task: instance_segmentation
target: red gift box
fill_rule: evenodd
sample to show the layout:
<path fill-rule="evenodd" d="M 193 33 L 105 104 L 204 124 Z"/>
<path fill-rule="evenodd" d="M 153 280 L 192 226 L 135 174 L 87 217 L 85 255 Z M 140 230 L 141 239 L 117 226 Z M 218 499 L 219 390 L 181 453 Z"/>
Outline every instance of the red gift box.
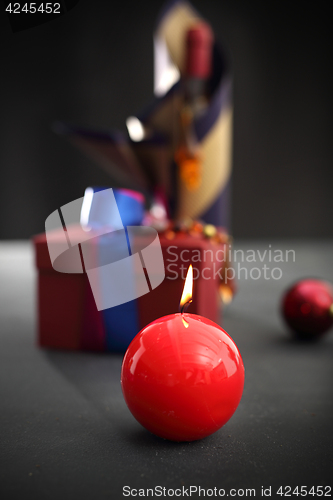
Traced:
<path fill-rule="evenodd" d="M 57 272 L 52 267 L 45 233 L 34 237 L 34 242 L 38 275 L 38 342 L 40 346 L 52 348 L 94 350 L 100 351 L 109 350 L 106 339 L 122 333 L 118 331 L 112 332 L 113 326 L 103 321 L 103 310 L 98 312 L 88 278 L 86 273 L 72 274 Z M 219 323 L 220 303 L 218 290 L 225 261 L 226 243 L 218 243 L 212 238 L 206 238 L 201 232 L 194 235 L 182 231 L 174 233 L 170 231 L 159 235 L 165 267 L 165 279 L 159 286 L 135 300 L 138 312 L 137 326 L 131 330 L 131 339 L 145 326 L 152 321 L 162 316 L 178 312 L 180 299 L 188 266 L 192 263 L 194 280 L 193 300 L 187 311 L 204 316 Z M 62 230 L 54 230 L 53 239 L 62 238 Z M 126 349 L 126 344 L 121 350 Z"/>

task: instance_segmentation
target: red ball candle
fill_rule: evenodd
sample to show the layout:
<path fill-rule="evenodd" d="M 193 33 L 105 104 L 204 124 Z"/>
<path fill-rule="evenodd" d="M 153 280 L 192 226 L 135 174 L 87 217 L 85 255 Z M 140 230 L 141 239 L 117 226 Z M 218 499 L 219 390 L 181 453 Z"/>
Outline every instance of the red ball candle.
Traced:
<path fill-rule="evenodd" d="M 282 306 L 282 313 L 286 322 L 297 337 L 306 339 L 319 338 L 330 329 L 333 323 L 333 290 L 329 283 L 320 280 L 310 279 L 305 279 L 294 284 L 286 293 L 283 299 Z"/>
<path fill-rule="evenodd" d="M 147 326 L 134 338 L 125 355 L 122 366 L 121 379 L 122 388 L 126 403 L 134 416 L 145 428 L 160 437 L 176 441 L 191 441 L 203 438 L 215 432 L 227 422 L 236 410 L 242 396 L 244 381 L 244 368 L 241 356 L 236 345 L 227 333 L 217 324 L 201 316 L 182 312 L 160 318 Z M 188 301 L 188 293 L 185 287 L 182 299 L 183 304 Z"/>

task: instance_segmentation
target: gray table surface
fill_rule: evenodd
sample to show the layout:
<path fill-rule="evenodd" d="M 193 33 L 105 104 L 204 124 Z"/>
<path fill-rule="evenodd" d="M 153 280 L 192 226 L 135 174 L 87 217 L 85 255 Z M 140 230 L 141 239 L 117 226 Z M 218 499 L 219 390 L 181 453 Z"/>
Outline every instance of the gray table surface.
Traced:
<path fill-rule="evenodd" d="M 270 249 L 295 249 L 295 262 L 268 263 L 268 261 L 242 264 L 248 268 L 267 266 L 281 268 L 283 274 L 280 280 L 269 279 L 247 280 L 242 276 L 239 282 L 239 292 L 235 300 L 224 312 L 223 326 L 234 339 L 242 355 L 246 371 L 244 394 L 237 412 L 221 430 L 204 440 L 190 443 L 172 443 L 155 437 L 143 429 L 130 414 L 123 399 L 120 386 L 121 355 L 64 352 L 43 350 L 36 347 L 35 271 L 32 246 L 27 242 L 3 242 L 0 246 L 0 457 L 0 492 L 3 499 L 122 499 L 124 485 L 136 489 L 160 486 L 173 489 L 192 486 L 224 488 L 227 496 L 231 488 L 240 489 L 255 488 L 256 496 L 261 496 L 261 487 L 272 487 L 272 498 L 283 498 L 275 493 L 279 486 L 312 486 L 332 484 L 333 460 L 333 331 L 318 343 L 300 343 L 292 341 L 279 315 L 280 298 L 289 283 L 306 276 L 317 276 L 333 282 L 333 244 L 329 242 L 237 242 L 237 249 L 262 251 Z"/>

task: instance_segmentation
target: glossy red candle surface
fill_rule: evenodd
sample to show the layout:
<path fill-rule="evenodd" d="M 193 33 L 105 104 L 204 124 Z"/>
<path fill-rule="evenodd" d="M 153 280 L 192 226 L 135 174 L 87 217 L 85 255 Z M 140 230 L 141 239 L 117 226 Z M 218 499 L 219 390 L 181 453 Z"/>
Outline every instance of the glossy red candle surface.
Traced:
<path fill-rule="evenodd" d="M 121 379 L 122 388 L 126 403 L 134 416 L 145 428 L 160 437 L 176 441 L 191 441 L 203 438 L 215 432 L 227 422 L 236 410 L 242 396 L 244 381 L 244 368 L 241 356 L 235 343 L 223 329 L 213 322 L 199 315 L 187 314 L 173 314 L 159 319 L 149 324 L 134 338 L 125 355 L 122 366 Z"/>
<path fill-rule="evenodd" d="M 333 290 L 329 283 L 319 280 L 307 279 L 295 283 L 286 293 L 283 299 L 282 306 L 282 312 L 285 320 L 298 338 L 317 338 L 329 330 L 333 323 Z"/>

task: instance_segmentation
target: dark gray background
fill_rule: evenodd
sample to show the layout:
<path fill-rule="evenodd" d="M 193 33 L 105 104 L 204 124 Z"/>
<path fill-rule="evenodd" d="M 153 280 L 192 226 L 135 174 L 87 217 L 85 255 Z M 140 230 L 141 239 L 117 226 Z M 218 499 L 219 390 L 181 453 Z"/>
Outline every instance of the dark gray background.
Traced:
<path fill-rule="evenodd" d="M 128 485 L 132 488 L 152 488 L 159 485 L 174 489 L 194 485 L 211 488 L 255 488 L 257 498 L 261 498 L 261 487 L 272 487 L 272 500 L 287 498 L 294 500 L 302 496 L 281 497 L 275 493 L 280 486 L 332 486 L 333 431 L 333 334 L 332 330 L 320 342 L 293 342 L 278 312 L 282 294 L 291 281 L 299 279 L 309 272 L 333 282 L 333 245 L 321 243 L 306 244 L 290 241 L 286 243 L 277 242 L 272 249 L 295 250 L 296 260 L 278 263 L 284 276 L 279 280 L 270 279 L 246 280 L 244 271 L 240 274 L 239 293 L 223 314 L 223 326 L 237 344 L 245 365 L 245 383 L 243 397 L 235 414 L 221 430 L 203 440 L 190 443 L 174 443 L 157 438 L 141 427 L 127 409 L 120 387 L 121 355 L 108 353 L 68 352 L 40 349 L 36 345 L 36 318 L 34 253 L 31 244 L 18 242 L 1 242 L 0 249 L 0 498 L 6 500 L 122 500 L 122 487 Z M 268 249 L 268 244 L 248 241 L 237 247 L 263 252 Z M 241 263 L 250 270 L 265 264 L 272 269 L 273 265 L 267 257 L 263 263 Z M 320 496 L 307 496 L 316 500 Z"/>
<path fill-rule="evenodd" d="M 126 117 L 142 109 L 152 98 L 153 76 L 153 54 L 152 33 L 155 21 L 163 2 L 159 0 L 81 0 L 75 8 L 59 19 L 29 30 L 13 34 L 3 9 L 0 15 L 1 42 L 0 117 L 0 238 L 25 238 L 43 230 L 46 216 L 61 205 L 81 196 L 86 186 L 108 184 L 108 177 L 72 146 L 53 134 L 49 126 L 54 119 L 61 119 L 98 128 L 123 128 Z M 326 237 L 333 235 L 332 158 L 331 136 L 332 124 L 331 29 L 328 2 L 265 2 L 241 0 L 195 0 L 194 5 L 211 22 L 217 37 L 228 49 L 233 63 L 235 116 L 234 129 L 233 221 L 232 231 L 236 237 Z"/>

